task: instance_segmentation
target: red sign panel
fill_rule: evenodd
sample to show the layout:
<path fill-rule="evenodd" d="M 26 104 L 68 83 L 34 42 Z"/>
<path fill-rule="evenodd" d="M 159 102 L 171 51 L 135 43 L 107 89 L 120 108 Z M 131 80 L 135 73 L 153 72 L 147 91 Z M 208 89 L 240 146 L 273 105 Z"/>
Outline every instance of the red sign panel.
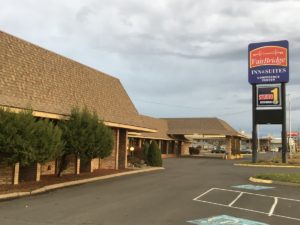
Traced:
<path fill-rule="evenodd" d="M 299 132 L 290 132 L 292 133 L 287 133 L 287 136 L 294 137 L 298 137 L 299 136 Z"/>
<path fill-rule="evenodd" d="M 250 52 L 250 59 L 249 64 L 250 62 L 250 68 L 253 68 L 261 66 L 287 66 L 287 48 L 282 47 L 278 46 L 266 46 L 258 48 L 257 48 L 251 51 Z"/>

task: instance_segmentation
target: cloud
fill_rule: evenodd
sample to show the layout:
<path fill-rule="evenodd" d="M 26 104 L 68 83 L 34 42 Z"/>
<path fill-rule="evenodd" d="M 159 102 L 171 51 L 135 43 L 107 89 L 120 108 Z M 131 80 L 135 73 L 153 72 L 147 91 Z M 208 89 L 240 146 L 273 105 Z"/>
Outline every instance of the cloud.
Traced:
<path fill-rule="evenodd" d="M 278 40 L 289 40 L 290 46 L 290 81 L 286 90 L 296 96 L 299 90 L 300 78 L 297 74 L 300 69 L 300 19 L 298 15 L 300 11 L 300 1 L 230 0 L 223 3 L 218 0 L 154 0 L 150 2 L 135 0 L 73 0 L 71 5 L 67 0 L 42 1 L 32 0 L 11 0 L 2 2 L 0 10 L 0 29 L 8 32 L 119 78 L 122 82 L 140 112 L 158 117 L 179 116 L 224 116 L 234 127 L 251 129 L 251 87 L 248 83 L 247 70 L 247 44 L 254 42 Z M 300 127 L 300 121 L 295 118 L 295 122 Z M 187 106 L 179 109 L 178 105 Z M 160 104 L 148 103 L 155 102 Z"/>

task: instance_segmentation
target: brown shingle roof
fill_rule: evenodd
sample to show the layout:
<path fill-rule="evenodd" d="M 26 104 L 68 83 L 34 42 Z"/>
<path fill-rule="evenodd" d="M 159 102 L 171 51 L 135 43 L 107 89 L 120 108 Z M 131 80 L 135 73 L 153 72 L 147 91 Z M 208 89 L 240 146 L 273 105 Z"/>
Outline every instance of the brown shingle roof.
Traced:
<path fill-rule="evenodd" d="M 8 34 L 0 31 L 0 105 L 21 108 L 26 108 L 30 107 L 34 110 L 44 112 L 64 115 L 68 115 L 72 107 L 76 106 L 81 107 L 85 106 L 94 111 L 105 121 L 134 126 L 143 127 L 143 123 L 140 118 L 137 111 L 119 80 L 96 70 L 37 46 Z"/>
<path fill-rule="evenodd" d="M 157 132 L 155 133 L 141 133 L 141 138 L 161 139 L 164 140 L 174 140 L 167 135 L 168 128 L 168 124 L 166 120 L 160 119 L 155 118 L 143 115 L 141 115 L 141 117 L 146 127 L 149 127 L 157 130 Z"/>
<path fill-rule="evenodd" d="M 196 134 L 217 135 L 222 135 L 237 136 L 238 132 L 234 130 L 231 126 L 224 121 L 220 119 L 216 118 L 164 118 L 168 123 L 168 134 L 173 135 L 183 135 Z"/>

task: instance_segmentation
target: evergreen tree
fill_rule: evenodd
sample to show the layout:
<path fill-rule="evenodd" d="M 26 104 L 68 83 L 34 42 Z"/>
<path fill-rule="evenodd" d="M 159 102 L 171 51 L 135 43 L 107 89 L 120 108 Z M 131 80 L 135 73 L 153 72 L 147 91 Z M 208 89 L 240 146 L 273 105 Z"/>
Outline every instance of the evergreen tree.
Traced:
<path fill-rule="evenodd" d="M 35 127 L 35 133 L 34 131 L 35 138 L 34 147 L 36 150 L 36 157 L 35 161 L 40 163 L 44 163 L 50 160 L 53 160 L 59 157 L 64 146 L 64 145 L 61 138 L 62 137 L 62 133 L 61 129 L 57 126 L 56 126 L 51 122 L 47 120 L 40 120 L 36 122 Z"/>
<path fill-rule="evenodd" d="M 61 140 L 61 134 L 60 130 L 47 120 L 43 121 L 38 121 L 32 116 L 32 112 L 29 110 L 18 113 L 15 113 L 8 110 L 0 109 L 0 159 L 10 165 L 12 165 L 19 162 L 21 166 L 26 166 L 34 162 L 42 163 L 55 158 L 59 154 L 62 145 Z"/>
<path fill-rule="evenodd" d="M 146 141 L 143 145 L 142 150 L 143 148 L 143 158 L 146 164 L 148 164 L 148 159 L 149 145 Z"/>
<path fill-rule="evenodd" d="M 148 164 L 151 166 L 162 166 L 162 163 L 161 152 L 156 142 L 157 141 L 152 141 L 149 147 L 148 156 Z"/>
<path fill-rule="evenodd" d="M 71 112 L 70 119 L 62 122 L 60 125 L 63 131 L 63 135 L 62 136 L 65 143 L 65 148 L 61 160 L 61 165 L 58 176 L 66 166 L 65 157 L 69 154 L 74 154 L 80 157 L 81 161 L 88 161 L 96 157 L 104 158 L 110 155 L 112 151 L 114 143 L 112 132 L 109 128 L 105 126 L 103 122 L 99 121 L 99 119 L 96 113 L 90 113 L 86 107 L 82 111 L 78 108 L 73 108 Z"/>

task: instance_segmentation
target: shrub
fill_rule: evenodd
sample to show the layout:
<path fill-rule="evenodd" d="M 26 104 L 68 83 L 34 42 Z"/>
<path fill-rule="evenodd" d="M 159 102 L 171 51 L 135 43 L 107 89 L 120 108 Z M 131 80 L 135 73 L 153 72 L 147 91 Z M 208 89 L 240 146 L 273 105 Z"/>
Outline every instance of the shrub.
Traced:
<path fill-rule="evenodd" d="M 18 113 L 15 113 L 8 110 L 0 109 L 0 150 L 1 160 L 10 165 L 19 162 L 21 166 L 26 166 L 35 162 L 42 163 L 54 158 L 59 155 L 62 147 L 61 136 L 61 132 L 59 128 L 55 126 L 47 120 L 43 121 L 42 120 L 38 121 L 32 116 L 32 112 L 29 110 Z"/>
<path fill-rule="evenodd" d="M 148 164 L 148 159 L 149 145 L 146 141 L 143 145 L 142 150 L 143 148 L 143 158 L 146 164 Z"/>
<path fill-rule="evenodd" d="M 44 163 L 50 160 L 51 160 L 55 159 L 59 157 L 64 146 L 64 145 L 61 138 L 62 136 L 62 132 L 60 128 L 47 120 L 41 120 L 37 121 L 35 126 L 36 128 L 34 133 L 36 137 L 35 139 L 35 143 L 34 143 L 36 151 L 36 161 L 40 163 Z"/>
<path fill-rule="evenodd" d="M 148 156 L 148 160 L 147 160 L 149 165 L 152 166 L 162 166 L 162 161 L 160 149 L 158 147 L 157 143 L 154 141 L 152 141 L 149 147 Z"/>
<path fill-rule="evenodd" d="M 91 113 L 85 108 L 81 110 L 77 108 L 73 108 L 71 112 L 70 119 L 66 121 L 61 122 L 60 125 L 63 131 L 63 135 L 62 136 L 65 143 L 65 148 L 62 156 L 58 176 L 64 169 L 66 165 L 65 159 L 68 154 L 74 154 L 80 157 L 81 160 L 86 161 L 90 160 L 96 157 L 104 158 L 110 155 L 112 151 L 114 143 L 113 136 L 111 129 L 105 126 L 103 122 L 99 120 L 99 119 L 96 113 Z"/>
<path fill-rule="evenodd" d="M 190 155 L 196 155 L 200 154 L 200 149 L 198 148 L 193 147 L 189 147 L 189 151 Z"/>

